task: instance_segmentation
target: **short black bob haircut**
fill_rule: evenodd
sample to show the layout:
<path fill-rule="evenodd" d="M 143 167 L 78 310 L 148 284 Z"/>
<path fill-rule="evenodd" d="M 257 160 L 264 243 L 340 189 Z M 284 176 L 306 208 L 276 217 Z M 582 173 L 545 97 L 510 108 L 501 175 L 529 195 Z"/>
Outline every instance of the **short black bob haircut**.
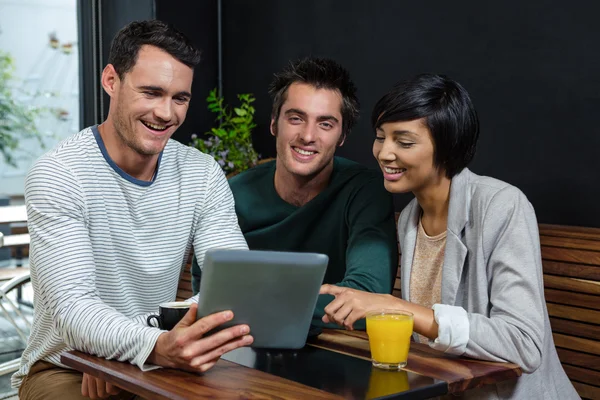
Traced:
<path fill-rule="evenodd" d="M 137 61 L 140 48 L 144 45 L 148 45 L 156 47 L 166 52 L 182 63 L 193 69 L 200 61 L 200 53 L 186 36 L 170 25 L 158 20 L 147 20 L 143 21 L 135 21 L 130 23 L 121 29 L 114 38 L 112 42 L 109 54 L 108 63 L 113 65 L 120 79 L 133 68 Z"/>
<path fill-rule="evenodd" d="M 459 83 L 443 75 L 429 74 L 421 74 L 411 79 L 399 82 L 377 102 L 372 113 L 371 121 L 373 129 L 377 131 L 384 123 L 403 122 L 424 118 L 427 127 L 431 134 L 434 147 L 434 165 L 445 171 L 446 176 L 450 179 L 464 169 L 474 157 L 479 133 L 479 123 L 477 115 L 468 93 Z"/>

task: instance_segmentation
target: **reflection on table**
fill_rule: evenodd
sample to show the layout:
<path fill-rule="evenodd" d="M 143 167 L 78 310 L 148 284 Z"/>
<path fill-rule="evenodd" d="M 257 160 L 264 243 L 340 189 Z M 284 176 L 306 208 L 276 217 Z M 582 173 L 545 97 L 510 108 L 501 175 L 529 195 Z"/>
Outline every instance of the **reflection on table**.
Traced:
<path fill-rule="evenodd" d="M 308 345 L 304 348 L 299 350 L 284 350 L 241 348 L 224 355 L 223 359 L 328 392 L 340 395 L 346 398 L 373 398 L 395 394 L 402 394 L 406 395 L 397 398 L 428 398 L 445 394 L 448 386 L 445 382 L 411 372 L 403 371 L 387 371 L 373 367 L 370 361 Z"/>

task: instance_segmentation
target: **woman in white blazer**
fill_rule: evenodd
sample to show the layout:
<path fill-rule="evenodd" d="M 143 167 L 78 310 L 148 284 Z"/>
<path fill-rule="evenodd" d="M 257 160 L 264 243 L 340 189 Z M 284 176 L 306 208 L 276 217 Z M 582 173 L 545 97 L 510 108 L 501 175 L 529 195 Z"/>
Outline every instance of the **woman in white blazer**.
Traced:
<path fill-rule="evenodd" d="M 477 399 L 575 399 L 579 397 L 562 368 L 555 349 L 544 296 L 539 236 L 534 209 L 522 192 L 514 186 L 495 179 L 476 175 L 466 168 L 474 156 L 479 132 L 477 116 L 466 89 L 445 76 L 424 74 L 398 84 L 377 103 L 371 116 L 376 135 L 373 152 L 383 172 L 386 190 L 395 193 L 411 192 L 416 196 L 401 214 L 397 228 L 401 250 L 402 300 L 389 295 L 369 293 L 325 284 L 320 293 L 334 295 L 335 299 L 325 308 L 324 322 L 335 322 L 349 329 L 369 311 L 381 309 L 401 309 L 414 313 L 415 338 L 440 351 L 485 360 L 514 362 L 525 372 L 520 378 L 468 391 L 462 397 Z"/>

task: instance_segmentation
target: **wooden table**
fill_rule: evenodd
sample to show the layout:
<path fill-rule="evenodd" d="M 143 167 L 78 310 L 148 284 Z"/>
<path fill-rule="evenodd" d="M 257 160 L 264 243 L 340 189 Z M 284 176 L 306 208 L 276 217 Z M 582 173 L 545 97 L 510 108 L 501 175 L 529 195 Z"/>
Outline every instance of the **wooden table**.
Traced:
<path fill-rule="evenodd" d="M 178 370 L 165 369 L 143 372 L 131 364 L 107 360 L 75 351 L 64 354 L 61 359 L 65 365 L 105 380 L 133 393 L 151 399 L 196 399 L 213 397 L 222 398 L 303 398 L 320 399 L 367 398 L 392 395 L 396 398 L 419 399 L 454 393 L 509 379 L 515 379 L 521 375 L 521 369 L 513 364 L 480 361 L 447 355 L 434 350 L 425 345 L 412 343 L 406 371 L 393 372 L 383 371 L 371 366 L 367 337 L 364 332 L 335 330 L 325 330 L 321 335 L 310 340 L 306 348 L 296 351 L 258 350 L 247 348 L 228 353 L 209 371 L 202 376 Z"/>

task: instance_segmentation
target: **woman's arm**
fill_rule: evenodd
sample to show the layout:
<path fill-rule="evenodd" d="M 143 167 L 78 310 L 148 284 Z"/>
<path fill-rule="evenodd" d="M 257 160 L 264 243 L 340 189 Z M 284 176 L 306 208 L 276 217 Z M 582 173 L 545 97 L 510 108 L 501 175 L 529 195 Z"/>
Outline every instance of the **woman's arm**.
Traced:
<path fill-rule="evenodd" d="M 333 322 L 343 326 L 352 331 L 353 324 L 359 319 L 364 318 L 367 312 L 386 309 L 407 311 L 412 313 L 414 317 L 414 331 L 433 340 L 438 337 L 438 326 L 435 320 L 433 310 L 401 299 L 388 294 L 380 294 L 364 292 L 359 290 L 326 284 L 321 287 L 320 294 L 327 294 L 334 295 L 336 298 L 325 307 L 325 314 L 322 319 L 326 323 Z"/>

